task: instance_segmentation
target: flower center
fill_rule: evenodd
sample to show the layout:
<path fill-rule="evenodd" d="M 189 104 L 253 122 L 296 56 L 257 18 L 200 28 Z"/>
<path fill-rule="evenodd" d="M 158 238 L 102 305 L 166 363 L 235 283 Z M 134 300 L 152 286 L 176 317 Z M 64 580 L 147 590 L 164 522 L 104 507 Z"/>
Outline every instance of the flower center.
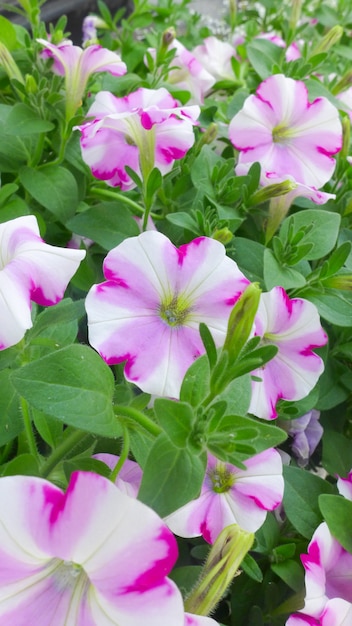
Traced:
<path fill-rule="evenodd" d="M 177 327 L 183 325 L 190 311 L 189 305 L 181 298 L 176 295 L 169 300 L 165 302 L 161 303 L 159 311 L 160 316 L 169 326 L 173 327 Z"/>
<path fill-rule="evenodd" d="M 272 131 L 272 138 L 274 143 L 285 144 L 289 143 L 289 142 L 293 135 L 293 132 L 291 128 L 282 123 L 274 127 Z"/>
<path fill-rule="evenodd" d="M 55 582 L 58 588 L 62 591 L 68 589 L 68 588 L 73 589 L 74 587 L 83 585 L 84 587 L 89 582 L 88 578 L 82 566 L 71 561 L 61 561 L 55 572 Z"/>
<path fill-rule="evenodd" d="M 230 490 L 234 483 L 236 479 L 235 474 L 230 471 L 223 463 L 218 463 L 215 468 L 208 471 L 208 475 L 212 483 L 212 488 L 214 492 L 219 493 L 224 493 Z"/>

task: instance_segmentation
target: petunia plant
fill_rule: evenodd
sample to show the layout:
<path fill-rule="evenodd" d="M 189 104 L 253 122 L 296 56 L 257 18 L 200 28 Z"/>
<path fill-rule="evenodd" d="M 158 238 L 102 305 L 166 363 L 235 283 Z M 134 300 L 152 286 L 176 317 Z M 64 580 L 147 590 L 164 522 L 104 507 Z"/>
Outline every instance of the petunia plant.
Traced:
<path fill-rule="evenodd" d="M 72 39 L 62 15 L 55 25 L 44 22 L 43 0 L 18 0 L 0 19 L 0 624 L 51 626 L 236 626 L 350 626 L 352 618 L 352 433 L 351 428 L 352 312 L 352 191 L 350 125 L 352 116 L 350 55 L 351 8 L 346 1 L 222 2 L 215 18 L 195 12 L 192 0 L 137 0 L 113 14 L 103 1 L 83 20 L 81 40 Z M 11 20 L 11 11 L 21 15 L 24 27 Z"/>

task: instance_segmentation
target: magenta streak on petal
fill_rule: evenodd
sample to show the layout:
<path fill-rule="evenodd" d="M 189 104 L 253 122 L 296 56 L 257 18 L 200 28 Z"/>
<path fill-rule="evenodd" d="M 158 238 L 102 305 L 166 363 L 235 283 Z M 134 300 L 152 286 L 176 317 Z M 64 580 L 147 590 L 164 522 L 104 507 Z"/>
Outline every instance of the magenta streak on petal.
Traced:
<path fill-rule="evenodd" d="M 116 286 L 128 289 L 130 288 L 129 284 L 122 278 L 119 277 L 112 269 L 108 267 L 104 263 L 104 274 L 109 284 L 109 288 L 111 286 Z"/>
<path fill-rule="evenodd" d="M 158 586 L 164 584 L 166 575 L 170 572 L 178 557 L 178 550 L 176 541 L 171 532 L 164 526 L 156 539 L 167 544 L 168 548 L 168 551 L 165 557 L 155 562 L 150 569 L 144 572 L 131 584 L 124 588 L 123 592 L 126 593 L 134 593 L 132 592 L 142 593 Z"/>
<path fill-rule="evenodd" d="M 37 287 L 31 290 L 31 300 L 42 306 L 50 306 L 58 303 L 62 298 L 62 294 L 57 295 L 54 299 L 50 299 L 45 297 L 41 287 Z"/>
<path fill-rule="evenodd" d="M 269 106 L 270 109 L 274 110 L 274 109 L 272 105 L 269 101 L 262 97 L 258 89 L 258 91 L 256 93 L 255 97 L 259 99 L 262 102 L 268 106 Z M 264 83 L 266 82 L 265 80 Z"/>
<path fill-rule="evenodd" d="M 65 495 L 61 492 L 57 491 L 54 487 L 47 485 L 43 485 L 44 505 L 45 508 L 49 506 L 51 510 L 50 509 L 49 521 L 50 525 L 54 525 L 56 523 L 59 516 L 63 511 L 65 506 Z"/>
<path fill-rule="evenodd" d="M 203 237 L 199 237 L 190 242 L 191 243 L 181 245 L 177 250 L 178 258 L 178 265 L 182 266 L 184 260 L 188 253 L 189 247 L 194 245 L 198 246 L 207 238 Z"/>
<path fill-rule="evenodd" d="M 144 111 L 140 117 L 141 123 L 143 127 L 145 130 L 149 130 L 153 127 L 153 123 L 151 118 L 148 114 L 148 113 Z"/>
<path fill-rule="evenodd" d="M 281 499 L 280 499 L 276 502 L 273 503 L 269 508 L 266 506 L 264 506 L 260 499 L 253 495 L 249 495 L 245 497 L 247 497 L 254 501 L 258 508 L 265 510 L 273 510 L 278 507 L 280 503 L 281 505 Z"/>
<path fill-rule="evenodd" d="M 200 526 L 200 531 L 205 541 L 206 541 L 211 544 L 212 542 L 211 535 L 210 531 L 207 526 L 206 521 L 203 521 Z"/>
<path fill-rule="evenodd" d="M 99 352 L 104 361 L 109 365 L 112 365 L 120 363 L 127 361 L 126 365 L 125 366 L 125 372 L 128 376 L 127 372 L 132 365 L 133 365 L 135 358 L 135 356 L 133 356 L 129 353 L 123 354 L 125 355 L 115 356 L 113 355 L 109 357 L 105 356 L 102 352 Z"/>
<path fill-rule="evenodd" d="M 172 161 L 173 160 L 181 159 L 185 154 L 186 150 L 178 149 L 180 148 L 170 146 L 169 148 L 161 148 L 160 151 L 163 156 L 168 163 Z"/>
<path fill-rule="evenodd" d="M 322 146 L 317 146 L 317 152 L 329 158 L 332 163 L 334 160 L 331 155 L 335 154 L 341 150 L 342 144 L 338 146 L 333 149 L 327 150 Z"/>

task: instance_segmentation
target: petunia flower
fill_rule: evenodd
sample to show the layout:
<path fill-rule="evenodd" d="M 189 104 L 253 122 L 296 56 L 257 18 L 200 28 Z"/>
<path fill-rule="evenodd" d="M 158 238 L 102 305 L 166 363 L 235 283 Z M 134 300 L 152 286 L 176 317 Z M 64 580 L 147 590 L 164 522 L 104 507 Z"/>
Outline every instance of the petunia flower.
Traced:
<path fill-rule="evenodd" d="M 285 42 L 281 37 L 274 33 L 271 32 L 267 33 L 261 33 L 255 38 L 260 39 L 265 39 L 282 48 L 286 48 L 285 57 L 286 61 L 288 62 L 296 60 L 301 57 L 301 53 L 298 46 L 296 42 L 292 42 L 288 47 Z"/>
<path fill-rule="evenodd" d="M 229 315 L 235 303 L 249 282 L 239 270 L 236 263 L 226 256 L 224 245 L 210 238 L 200 237 L 177 249 L 166 236 L 156 231 L 147 231 L 138 236 L 126 239 L 119 245 L 108 253 L 103 266 L 106 281 L 91 288 L 86 299 L 86 308 L 88 316 L 89 341 L 107 363 L 112 364 L 126 361 L 124 372 L 127 380 L 136 384 L 145 392 L 161 396 L 178 397 L 182 380 L 187 370 L 196 358 L 205 353 L 199 332 L 199 325 L 202 321 L 208 326 L 218 347 L 224 342 Z"/>
<path fill-rule="evenodd" d="M 62 299 L 68 283 L 77 270 L 80 263 L 86 254 L 84 250 L 76 250 L 57 247 L 46 244 L 40 236 L 37 220 L 34 216 L 23 216 L 4 223 L 0 224 L 0 313 L 1 320 L 0 337 L 0 350 L 16 344 L 24 337 L 26 330 L 32 327 L 31 310 L 31 300 L 42 306 L 54 305 Z"/>
<path fill-rule="evenodd" d="M 263 367 L 252 372 L 252 396 L 249 411 L 260 418 L 273 419 L 277 416 L 276 404 L 279 399 L 292 400 L 298 400 L 304 398 L 313 389 L 324 369 L 323 360 L 314 352 L 315 348 L 323 346 L 327 341 L 327 337 L 320 324 L 320 319 L 315 305 L 306 300 L 299 298 L 290 299 L 282 287 L 274 287 L 271 291 L 262 294 L 255 321 L 255 334 L 261 336 L 263 345 L 270 344 L 277 346 L 278 352 L 273 359 Z"/>
<path fill-rule="evenodd" d="M 167 77 L 167 82 L 171 85 L 175 85 L 178 89 L 190 92 L 190 98 L 187 104 L 203 104 L 205 97 L 216 81 L 212 74 L 198 59 L 195 55 L 191 52 L 177 39 L 173 39 L 169 45 L 168 50 L 176 50 L 175 55 L 171 62 L 171 68 Z M 156 50 L 150 47 L 147 52 L 154 58 L 156 57 Z"/>
<path fill-rule="evenodd" d="M 124 190 L 132 189 L 135 184 L 125 170 L 126 164 L 145 180 L 155 166 L 164 174 L 171 170 L 175 160 L 183 157 L 195 141 L 193 129 L 200 112 L 199 106 L 188 106 L 180 107 L 166 89 L 162 88 L 155 90 L 141 88 L 121 99 L 108 92 L 99 92 L 87 115 L 94 119 L 77 127 L 81 132 L 81 146 L 83 159 L 88 164 L 96 178 L 106 181 L 110 186 L 117 186 Z"/>
<path fill-rule="evenodd" d="M 264 522 L 268 511 L 274 510 L 282 501 L 284 486 L 282 471 L 282 461 L 279 453 L 273 449 L 268 449 L 243 462 L 247 469 L 240 469 L 230 464 L 220 461 L 209 453 L 206 473 L 200 496 L 168 516 L 165 520 L 170 529 L 177 535 L 188 538 L 202 535 L 207 542 L 213 543 L 224 528 L 233 524 L 238 524 L 243 530 L 254 532 L 260 528 Z"/>
<path fill-rule="evenodd" d="M 214 36 L 210 36 L 205 38 L 202 44 L 197 46 L 193 49 L 192 53 L 205 69 L 213 76 L 216 81 L 227 79 L 234 79 L 234 74 L 231 63 L 231 59 L 236 57 L 236 49 L 230 44 L 221 40 Z"/>
<path fill-rule="evenodd" d="M 71 41 L 67 40 L 57 46 L 43 39 L 37 39 L 38 43 L 44 46 L 44 50 L 41 53 L 42 58 L 52 58 L 54 61 L 51 69 L 57 74 L 65 77 L 66 101 L 66 120 L 71 119 L 80 105 L 85 92 L 89 77 L 94 73 L 101 72 L 108 72 L 115 76 L 121 76 L 127 72 L 127 66 L 116 53 L 100 46 L 96 44 L 88 46 L 84 50 L 78 46 L 73 45 Z"/>
<path fill-rule="evenodd" d="M 137 498 L 138 493 L 143 473 L 138 463 L 129 459 L 126 459 L 115 481 L 117 487 L 129 496 Z M 97 453 L 92 457 L 104 463 L 112 470 L 113 470 L 118 462 L 120 457 L 109 453 Z"/>
<path fill-rule="evenodd" d="M 350 500 L 352 500 L 352 470 L 351 470 L 346 478 L 340 477 L 339 475 L 337 482 L 337 487 L 340 494 L 346 498 Z"/>
<path fill-rule="evenodd" d="M 300 556 L 305 570 L 305 577 L 306 593 L 305 602 L 302 612 L 316 618 L 320 618 L 329 600 L 339 598 L 352 604 L 352 554 L 346 551 L 331 534 L 327 525 L 324 521 L 316 530 L 308 547 L 308 554 Z"/>
<path fill-rule="evenodd" d="M 299 183 L 317 188 L 322 187 L 331 177 L 335 168 L 335 161 L 333 157 L 342 147 L 342 128 L 337 109 L 324 97 L 316 98 L 311 104 L 308 100 L 308 91 L 303 81 L 297 81 L 280 74 L 270 77 L 260 84 L 255 95 L 250 95 L 246 100 L 242 109 L 234 116 L 229 127 L 229 137 L 235 148 L 240 151 L 238 163 L 248 169 L 255 162 L 259 162 L 262 169 L 262 177 L 264 181 L 268 173 L 279 177 L 291 176 Z"/>
<path fill-rule="evenodd" d="M 323 428 L 319 421 L 320 416 L 320 412 L 314 409 L 301 416 L 301 417 L 291 420 L 289 426 L 288 433 L 293 439 L 291 446 L 292 451 L 296 458 L 299 466 L 305 467 L 316 448 L 323 435 Z"/>
<path fill-rule="evenodd" d="M 202 616 L 197 615 L 189 613 L 185 613 L 185 621 L 184 626 L 219 626 L 217 622 L 211 618 L 210 617 Z"/>
<path fill-rule="evenodd" d="M 166 577 L 177 559 L 177 545 L 174 537 L 156 513 L 145 505 L 121 492 L 112 482 L 97 474 L 86 472 L 76 472 L 72 475 L 66 494 L 45 479 L 19 475 L 0 478 L 0 620 L 1 624 L 50 626 L 138 626 L 142 623 L 147 626 L 184 626 L 185 618 L 181 594 L 174 583 Z"/>

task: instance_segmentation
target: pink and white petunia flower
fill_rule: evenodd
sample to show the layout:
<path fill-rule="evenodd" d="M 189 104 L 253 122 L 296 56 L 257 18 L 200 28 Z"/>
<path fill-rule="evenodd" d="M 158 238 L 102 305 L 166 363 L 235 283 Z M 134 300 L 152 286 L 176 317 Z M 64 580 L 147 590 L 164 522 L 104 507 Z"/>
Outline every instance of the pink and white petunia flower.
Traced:
<path fill-rule="evenodd" d="M 86 254 L 84 250 L 76 250 L 52 246 L 44 242 L 40 235 L 38 224 L 35 216 L 23 216 L 4 223 L 0 224 L 0 316 L 1 320 L 0 337 L 0 349 L 7 348 L 16 344 L 24 337 L 26 330 L 32 327 L 31 310 L 31 300 L 42 306 L 54 305 L 62 299 L 65 291 L 70 280 L 77 270 L 80 263 Z"/>
<path fill-rule="evenodd" d="M 249 283 L 237 266 L 235 262 L 226 256 L 224 245 L 210 238 L 200 237 L 177 249 L 164 234 L 155 231 L 147 231 L 136 237 L 128 238 L 108 253 L 103 266 L 106 282 L 91 287 L 86 300 L 90 343 L 109 365 L 126 361 L 124 372 L 127 380 L 136 384 L 145 392 L 161 396 L 179 397 L 181 382 L 187 370 L 196 358 L 205 353 L 199 333 L 199 323 L 204 322 L 209 328 L 218 347 L 222 345 L 226 335 L 228 318 L 234 305 Z"/>
<path fill-rule="evenodd" d="M 300 556 L 305 569 L 305 579 L 306 591 L 305 604 L 301 612 L 316 618 L 320 618 L 329 600 L 339 598 L 352 604 L 352 554 L 346 551 L 341 545 L 331 534 L 327 525 L 324 521 L 316 530 L 308 547 L 308 554 Z"/>
<path fill-rule="evenodd" d="M 0 478 L 0 620 L 2 624 L 48 626 L 138 626 L 142 623 L 146 626 L 184 626 L 185 617 L 181 595 L 175 584 L 166 577 L 177 559 L 177 544 L 172 534 L 155 512 L 145 505 L 121 492 L 112 482 L 101 476 L 88 472 L 75 472 L 72 476 L 66 493 L 44 479 L 20 475 Z"/>
<path fill-rule="evenodd" d="M 51 69 L 57 74 L 65 77 L 66 99 L 66 115 L 67 119 L 71 119 L 80 105 L 85 92 L 89 77 L 94 73 L 101 72 L 108 72 L 115 76 L 123 76 L 127 71 L 126 65 L 116 53 L 100 46 L 96 44 L 91 45 L 83 49 L 78 46 L 73 45 L 71 41 L 66 40 L 57 46 L 43 39 L 36 39 L 45 48 L 41 53 L 42 58 L 52 58 L 54 61 Z"/>
<path fill-rule="evenodd" d="M 115 481 L 115 485 L 121 490 L 129 496 L 137 498 L 138 493 L 143 474 L 141 467 L 136 462 L 126 458 L 121 468 Z M 118 462 L 120 457 L 109 453 L 98 453 L 92 456 L 93 458 L 105 463 L 112 471 Z"/>
<path fill-rule="evenodd" d="M 267 511 L 272 511 L 281 503 L 284 489 L 284 483 L 282 473 L 282 463 L 280 455 L 275 449 L 268 449 L 243 462 L 247 469 L 240 469 L 228 463 L 224 463 L 209 454 L 206 473 L 200 496 L 168 516 L 165 520 L 170 529 L 177 535 L 188 538 L 202 535 L 207 542 L 213 543 L 224 528 L 233 524 L 238 524 L 243 530 L 254 532 L 260 528 L 266 519 Z"/>
<path fill-rule="evenodd" d="M 200 113 L 199 106 L 186 106 L 180 107 L 166 89 L 162 88 L 155 90 L 141 88 L 120 99 L 109 92 L 99 92 L 87 115 L 95 119 L 77 127 L 81 132 L 81 146 L 83 159 L 88 164 L 96 178 L 106 181 L 110 186 L 117 186 L 124 190 L 132 189 L 136 185 L 125 170 L 126 164 L 140 176 L 146 179 L 153 168 L 157 167 L 163 175 L 171 170 L 175 160 L 183 158 L 187 152 L 193 145 L 195 140 L 193 128 Z"/>
<path fill-rule="evenodd" d="M 340 494 L 346 498 L 350 500 L 352 500 L 352 470 L 351 470 L 346 478 L 340 477 L 339 475 L 337 482 L 337 487 Z"/>
<path fill-rule="evenodd" d="M 333 157 L 342 147 L 342 127 L 337 109 L 324 97 L 317 98 L 311 104 L 308 100 L 308 92 L 304 83 L 287 77 L 281 74 L 277 74 L 270 77 L 260 84 L 255 95 L 250 95 L 246 100 L 243 107 L 230 122 L 229 135 L 232 144 L 240 152 L 238 162 L 240 166 L 245 166 L 248 170 L 254 162 L 259 162 L 262 169 L 262 181 L 270 172 L 278 177 L 292 176 L 298 183 L 317 188 L 322 187 L 331 177 L 335 168 L 335 161 Z"/>
<path fill-rule="evenodd" d="M 313 389 L 324 369 L 324 362 L 313 350 L 327 343 L 327 336 L 321 326 L 318 312 L 314 304 L 301 298 L 290 299 L 284 289 L 280 287 L 274 287 L 270 292 L 262 293 L 255 321 L 255 335 L 261 336 L 263 345 L 271 344 L 277 346 L 278 352 L 273 359 L 260 368 L 252 372 L 252 396 L 249 411 L 258 417 L 266 419 L 273 419 L 277 417 L 276 404 L 279 399 L 290 400 L 298 400 L 304 398 Z"/>
<path fill-rule="evenodd" d="M 214 78 L 217 81 L 229 79 L 234 79 L 234 73 L 232 68 L 231 59 L 236 57 L 236 49 L 230 44 L 221 40 L 214 36 L 210 36 L 204 39 L 203 44 L 197 46 L 193 49 L 192 53 L 201 64 Z"/>
<path fill-rule="evenodd" d="M 175 85 L 178 89 L 190 92 L 190 98 L 187 104 L 204 104 L 204 98 L 209 92 L 216 82 L 214 77 L 192 52 L 190 52 L 178 39 L 173 39 L 168 48 L 170 50 L 176 49 L 176 53 L 171 62 L 171 69 L 168 74 L 167 81 L 170 85 Z M 147 51 L 155 58 L 156 56 L 156 50 L 152 48 Z"/>
<path fill-rule="evenodd" d="M 288 62 L 296 60 L 301 57 L 301 53 L 298 46 L 296 42 L 292 42 L 288 47 L 285 42 L 281 37 L 274 33 L 270 32 L 271 33 L 262 33 L 255 38 L 261 39 L 265 39 L 282 48 L 286 48 L 285 57 L 286 61 Z"/>

